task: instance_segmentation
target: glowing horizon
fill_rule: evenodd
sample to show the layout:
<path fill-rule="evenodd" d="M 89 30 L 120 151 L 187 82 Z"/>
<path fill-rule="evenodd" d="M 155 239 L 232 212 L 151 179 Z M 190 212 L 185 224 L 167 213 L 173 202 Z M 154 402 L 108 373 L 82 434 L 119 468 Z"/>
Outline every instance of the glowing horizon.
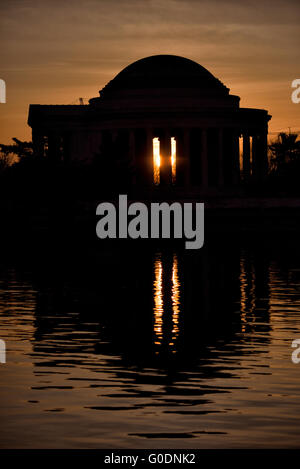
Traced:
<path fill-rule="evenodd" d="M 174 54 L 192 59 L 206 68 L 229 88 L 231 93 L 241 97 L 241 107 L 266 109 L 272 116 L 270 123 L 270 132 L 300 131 L 300 105 L 291 102 L 291 82 L 299 76 L 300 48 L 300 3 L 292 0 L 274 0 L 271 7 L 266 0 L 254 0 L 249 4 L 242 4 L 237 0 L 226 0 L 221 3 L 216 0 L 202 0 L 201 7 L 192 0 L 167 0 L 162 4 L 156 0 L 148 0 L 148 8 L 141 8 L 138 0 L 130 0 L 126 3 L 116 0 L 113 10 L 108 0 L 88 0 L 84 2 L 75 0 L 69 4 L 62 4 L 57 0 L 45 0 L 38 5 L 32 0 L 18 0 L 18 2 L 2 2 L 0 6 L 0 39 L 1 43 L 0 60 L 0 78 L 6 81 L 7 93 L 6 104 L 0 104 L 0 143 L 10 143 L 13 136 L 25 141 L 31 139 L 31 130 L 27 123 L 29 104 L 79 104 L 79 96 L 88 99 L 98 95 L 98 91 L 126 66 L 143 57 L 158 54 Z"/>

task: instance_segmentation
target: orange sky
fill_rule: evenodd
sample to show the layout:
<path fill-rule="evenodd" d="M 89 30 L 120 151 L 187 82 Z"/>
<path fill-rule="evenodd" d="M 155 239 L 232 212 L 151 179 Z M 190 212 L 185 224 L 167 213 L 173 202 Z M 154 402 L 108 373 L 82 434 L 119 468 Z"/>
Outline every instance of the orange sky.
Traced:
<path fill-rule="evenodd" d="M 291 82 L 296 78 L 300 78 L 300 2 L 292 0 L 249 0 L 245 2 L 234 0 L 75 0 L 63 2 L 59 0 L 2 0 L 0 4 L 0 77 L 6 81 L 7 91 L 7 104 L 0 104 L 0 143 L 8 143 L 12 137 L 30 140 L 31 134 L 27 122 L 28 107 L 30 103 L 49 104 L 69 104 L 78 102 L 79 97 L 89 98 L 98 95 L 98 91 L 124 67 L 133 61 L 146 56 L 160 53 L 181 55 L 197 61 L 221 80 L 233 93 L 241 96 L 241 106 L 267 109 L 273 117 L 270 123 L 270 131 L 300 130 L 300 106 L 291 102 Z"/>

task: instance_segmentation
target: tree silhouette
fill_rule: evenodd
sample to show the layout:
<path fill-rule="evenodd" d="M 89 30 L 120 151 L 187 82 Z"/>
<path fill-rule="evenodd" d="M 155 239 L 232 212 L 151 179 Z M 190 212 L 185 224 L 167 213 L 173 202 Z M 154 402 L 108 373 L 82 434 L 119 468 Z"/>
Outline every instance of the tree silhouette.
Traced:
<path fill-rule="evenodd" d="M 300 164 L 300 140 L 297 140 L 299 134 L 292 133 L 288 134 L 284 133 L 279 133 L 277 140 L 269 145 L 270 156 L 270 160 L 271 172 L 281 172 L 290 169 L 294 168 Z"/>
<path fill-rule="evenodd" d="M 300 186 L 299 188 L 300 166 L 300 140 L 298 140 L 298 134 L 292 133 L 288 134 L 284 133 L 280 133 L 276 141 L 272 142 L 269 146 L 270 163 L 269 180 L 268 178 L 269 187 L 272 192 L 276 191 L 276 195 L 281 194 L 292 195 L 299 194 Z"/>
<path fill-rule="evenodd" d="M 16 138 L 12 138 L 12 139 L 15 143 L 10 145 L 0 144 L 0 152 L 4 155 L 8 156 L 9 155 L 16 156 L 19 161 L 33 156 L 33 146 L 32 142 L 30 142 L 22 141 Z"/>

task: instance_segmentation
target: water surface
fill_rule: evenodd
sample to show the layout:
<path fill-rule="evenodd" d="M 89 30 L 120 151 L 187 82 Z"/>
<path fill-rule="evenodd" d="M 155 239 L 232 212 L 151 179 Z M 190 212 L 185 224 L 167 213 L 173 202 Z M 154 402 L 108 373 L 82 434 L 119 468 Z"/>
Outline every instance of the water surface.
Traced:
<path fill-rule="evenodd" d="M 0 364 L 0 447 L 42 448 L 171 448 L 300 447 L 300 366 L 291 362 L 291 340 L 300 337 L 300 260 L 296 243 L 288 242 L 277 243 L 264 242 L 221 245 L 216 241 L 197 252 L 167 250 L 135 251 L 132 246 L 124 250 L 91 250 L 83 256 L 70 252 L 53 253 L 50 248 L 41 252 L 30 252 L 21 257 L 8 255 L 3 259 L 0 272 L 0 337 L 7 343 L 7 364 Z"/>

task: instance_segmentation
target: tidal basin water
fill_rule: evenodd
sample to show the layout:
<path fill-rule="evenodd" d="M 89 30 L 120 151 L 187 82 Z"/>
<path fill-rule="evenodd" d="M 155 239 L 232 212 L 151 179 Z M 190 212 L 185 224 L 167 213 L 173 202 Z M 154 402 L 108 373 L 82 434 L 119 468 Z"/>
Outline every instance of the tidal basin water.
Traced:
<path fill-rule="evenodd" d="M 0 279 L 0 338 L 5 340 L 7 349 L 6 364 L 0 364 L 0 447 L 7 448 L 234 448 L 300 447 L 300 365 L 292 362 L 292 341 L 300 337 L 300 257 L 297 240 L 256 241 L 221 243 L 217 240 L 207 244 L 200 251 L 145 249 L 133 243 L 125 249 L 112 245 L 107 249 L 91 249 L 80 255 L 75 249 L 57 251 L 49 246 L 39 252 L 33 249 L 20 255 L 8 249 L 1 260 Z"/>

